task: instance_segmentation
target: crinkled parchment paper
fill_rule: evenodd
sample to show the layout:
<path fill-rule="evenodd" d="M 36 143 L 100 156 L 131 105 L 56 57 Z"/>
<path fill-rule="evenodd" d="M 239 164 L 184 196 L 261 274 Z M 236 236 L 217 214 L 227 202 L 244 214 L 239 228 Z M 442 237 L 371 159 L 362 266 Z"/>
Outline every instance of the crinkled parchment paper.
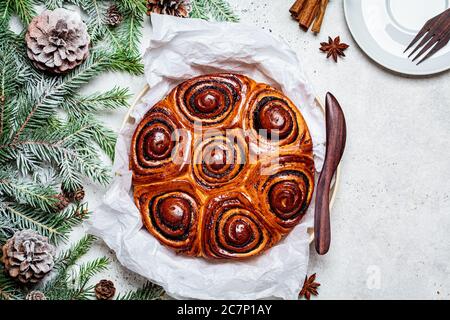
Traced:
<path fill-rule="evenodd" d="M 131 189 L 131 173 L 128 168 L 128 158 L 131 138 L 136 126 L 150 107 L 163 98 L 177 84 L 196 75 L 218 72 L 231 72 L 244 74 L 258 81 L 267 83 L 283 91 L 300 109 L 310 129 L 314 144 L 316 167 L 321 169 L 325 146 L 324 115 L 314 101 L 315 97 L 296 54 L 287 45 L 260 29 L 242 24 L 214 23 L 193 19 L 181 19 L 168 16 L 152 15 L 153 34 L 145 56 L 145 76 L 151 89 L 131 113 L 134 123 L 128 121 L 119 134 L 114 165 L 115 179 L 104 197 L 102 205 L 96 209 L 88 224 L 89 232 L 102 238 L 110 248 L 114 250 L 119 261 L 127 268 L 164 287 L 168 294 L 177 298 L 226 299 L 253 299 L 275 297 L 286 299 L 296 299 L 306 274 L 309 254 L 309 236 L 306 229 L 312 225 L 313 205 L 311 205 L 305 218 L 285 239 L 262 255 L 245 261 L 210 262 L 200 258 L 191 258 L 178 255 L 164 247 L 143 228 L 139 211 L 134 204 Z"/>

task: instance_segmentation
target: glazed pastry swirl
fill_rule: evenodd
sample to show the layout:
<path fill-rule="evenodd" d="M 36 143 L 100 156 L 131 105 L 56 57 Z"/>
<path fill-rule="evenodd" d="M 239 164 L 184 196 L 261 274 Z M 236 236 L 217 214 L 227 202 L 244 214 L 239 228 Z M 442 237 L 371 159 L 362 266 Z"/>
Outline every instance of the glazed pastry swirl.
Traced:
<path fill-rule="evenodd" d="M 205 222 L 203 243 L 205 252 L 208 256 L 219 258 L 243 258 L 259 254 L 270 245 L 272 237 L 256 211 L 243 193 L 235 192 L 224 195 L 219 195 L 210 200 L 205 209 L 204 216 Z"/>
<path fill-rule="evenodd" d="M 280 92 L 268 86 L 262 86 L 254 92 L 248 103 L 249 107 L 246 118 L 247 127 L 252 133 L 253 137 L 260 144 L 271 144 L 279 146 L 285 146 L 302 140 L 304 133 L 304 127 L 299 127 L 299 120 L 304 120 L 298 110 L 289 99 Z"/>
<path fill-rule="evenodd" d="M 141 189 L 137 192 L 139 207 L 143 216 L 145 225 L 150 232 L 163 243 L 175 249 L 180 252 L 185 252 L 194 253 L 198 251 L 198 247 L 196 239 L 199 207 L 198 207 L 199 200 L 191 186 L 182 182 L 177 182 L 169 186 L 166 184 L 159 184 L 150 189 Z"/>
<path fill-rule="evenodd" d="M 189 138 L 187 132 L 179 129 L 179 126 L 169 112 L 161 107 L 155 107 L 147 114 L 136 130 L 132 140 L 132 146 L 130 158 L 130 166 L 134 173 L 134 180 L 142 180 L 146 181 L 150 176 L 153 179 L 163 179 L 177 174 L 182 171 L 185 166 L 184 154 L 189 148 L 188 142 Z"/>
<path fill-rule="evenodd" d="M 308 157 L 291 155 L 280 156 L 277 165 L 269 164 L 259 179 L 252 184 L 258 193 L 262 195 L 259 202 L 260 206 L 266 217 L 273 224 L 279 227 L 281 231 L 288 231 L 300 221 L 305 213 L 310 203 L 312 197 L 314 186 L 314 164 L 312 159 Z"/>
<path fill-rule="evenodd" d="M 208 127 L 217 124 L 223 123 L 229 117 L 236 112 L 238 105 L 241 100 L 242 84 L 237 77 L 226 75 L 218 75 L 203 79 L 199 81 L 188 81 L 180 85 L 176 93 L 176 105 L 179 110 L 192 125 L 196 122 Z"/>
<path fill-rule="evenodd" d="M 233 182 L 238 176 L 247 162 L 247 154 L 246 145 L 242 136 L 230 134 L 225 136 L 220 134 L 213 134 L 203 138 L 201 142 L 195 148 L 193 154 L 193 162 L 192 166 L 193 175 L 198 183 L 202 186 L 209 189 L 226 185 Z"/>

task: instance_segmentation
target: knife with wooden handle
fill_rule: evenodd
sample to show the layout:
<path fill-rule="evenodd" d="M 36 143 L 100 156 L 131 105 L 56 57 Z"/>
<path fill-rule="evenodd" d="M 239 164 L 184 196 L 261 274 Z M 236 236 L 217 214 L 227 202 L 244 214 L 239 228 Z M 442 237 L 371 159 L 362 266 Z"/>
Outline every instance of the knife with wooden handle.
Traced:
<path fill-rule="evenodd" d="M 316 193 L 315 215 L 314 219 L 315 241 L 315 247 L 317 252 L 321 255 L 326 254 L 329 250 L 331 239 L 330 217 L 329 206 L 330 188 L 332 180 L 344 152 L 346 140 L 346 124 L 344 115 L 341 107 L 336 99 L 331 93 L 327 93 L 325 110 L 326 116 L 326 151 L 324 163 L 318 182 Z"/>

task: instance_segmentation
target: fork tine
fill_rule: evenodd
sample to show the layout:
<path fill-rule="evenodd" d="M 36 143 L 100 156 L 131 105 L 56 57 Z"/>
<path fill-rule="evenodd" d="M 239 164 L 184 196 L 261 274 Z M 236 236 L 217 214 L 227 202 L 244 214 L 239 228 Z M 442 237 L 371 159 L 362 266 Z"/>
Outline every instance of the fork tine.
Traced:
<path fill-rule="evenodd" d="M 429 40 L 433 38 L 434 34 L 434 33 L 431 32 L 431 29 L 424 37 L 422 40 L 416 47 L 408 56 L 409 57 L 410 57 L 419 49 L 429 42 Z"/>
<path fill-rule="evenodd" d="M 404 53 L 410 49 L 418 40 L 422 38 L 424 34 L 428 32 L 430 30 L 429 26 L 429 22 L 427 22 L 415 37 L 405 50 Z"/>
<path fill-rule="evenodd" d="M 441 40 L 442 41 L 438 41 L 437 43 L 427 55 L 421 60 L 417 63 L 417 65 L 421 64 L 424 61 L 429 58 L 433 55 L 438 51 L 444 47 L 449 41 L 450 40 L 445 41 Z"/>
<path fill-rule="evenodd" d="M 439 41 L 438 37 L 435 37 L 431 39 L 422 49 L 412 60 L 413 61 L 417 60 L 420 56 L 421 56 L 427 51 L 431 48 L 437 43 L 439 42 Z"/>

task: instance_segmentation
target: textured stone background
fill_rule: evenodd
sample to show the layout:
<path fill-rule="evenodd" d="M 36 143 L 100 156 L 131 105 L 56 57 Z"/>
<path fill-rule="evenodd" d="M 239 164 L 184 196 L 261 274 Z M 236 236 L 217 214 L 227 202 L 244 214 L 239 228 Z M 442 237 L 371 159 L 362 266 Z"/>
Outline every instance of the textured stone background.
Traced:
<path fill-rule="evenodd" d="M 342 1 L 331 0 L 320 36 L 305 34 L 289 16 L 288 9 L 294 0 L 229 0 L 244 23 L 257 25 L 289 43 L 302 59 L 305 70 L 319 96 L 323 98 L 327 91 L 333 92 L 340 101 L 346 114 L 348 127 L 348 143 L 342 166 L 342 180 L 332 216 L 333 241 L 330 252 L 321 258 L 311 249 L 310 273 L 317 272 L 320 285 L 320 298 L 387 299 L 446 299 L 450 298 L 450 199 L 450 83 L 449 72 L 424 79 L 405 78 L 389 73 L 368 59 L 353 41 L 345 22 Z M 106 276 L 115 281 L 119 291 L 139 286 L 144 280 L 121 267 L 106 247 L 100 241 L 86 258 L 108 255 L 114 261 Z M 319 51 L 320 42 L 326 40 L 328 35 L 338 36 L 351 45 L 346 58 L 337 64 L 325 58 Z M 129 86 L 136 95 L 144 85 L 144 79 L 122 75 L 105 75 L 90 86 L 89 91 L 109 88 L 116 84 Z M 118 129 L 127 111 L 126 110 L 103 116 L 112 128 Z M 100 199 L 102 190 L 89 189 L 88 201 L 93 208 Z M 147 45 L 150 25 L 147 19 L 142 48 Z M 79 238 L 84 231 L 80 228 L 73 233 L 73 240 Z"/>

